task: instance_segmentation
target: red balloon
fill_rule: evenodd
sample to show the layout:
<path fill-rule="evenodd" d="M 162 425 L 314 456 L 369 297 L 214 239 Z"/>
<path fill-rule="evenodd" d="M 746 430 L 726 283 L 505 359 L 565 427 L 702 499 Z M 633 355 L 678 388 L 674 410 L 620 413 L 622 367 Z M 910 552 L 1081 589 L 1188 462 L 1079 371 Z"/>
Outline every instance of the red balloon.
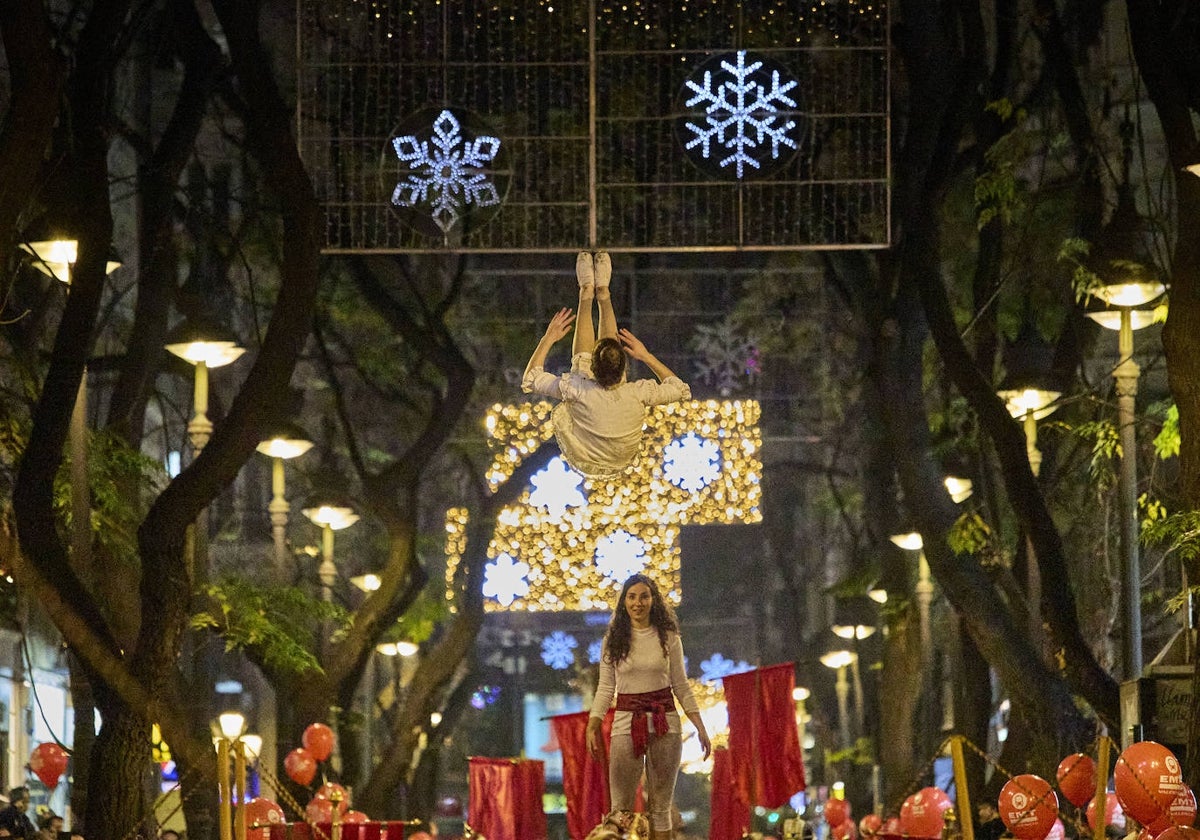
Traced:
<path fill-rule="evenodd" d="M 314 794 L 314 799 L 323 799 L 332 801 L 336 798 L 339 802 L 339 811 L 343 814 L 350 809 L 350 798 L 348 793 L 342 785 L 332 782 L 325 782 Z"/>
<path fill-rule="evenodd" d="M 858 840 L 857 830 L 854 821 L 850 818 L 848 818 L 836 826 L 832 827 L 830 834 L 836 840 Z"/>
<path fill-rule="evenodd" d="M 262 826 L 270 826 L 281 825 L 286 821 L 284 812 L 279 805 L 271 801 L 260 797 L 256 797 L 247 801 L 245 805 L 246 810 L 247 836 L 248 840 L 263 840 L 266 833 Z"/>
<path fill-rule="evenodd" d="M 1059 763 L 1056 774 L 1058 786 L 1067 800 L 1078 808 L 1083 806 L 1094 796 L 1096 788 L 1096 766 L 1094 761 L 1084 753 L 1076 753 L 1066 757 Z"/>
<path fill-rule="evenodd" d="M 1173 801 L 1184 789 L 1180 765 L 1175 755 L 1167 747 L 1152 741 L 1143 741 L 1132 744 L 1121 753 L 1114 771 L 1116 794 L 1125 812 L 1144 825 L 1151 825 L 1168 812 Z"/>
<path fill-rule="evenodd" d="M 1174 825 L 1186 826 L 1191 827 L 1194 823 L 1197 811 L 1196 799 L 1191 789 L 1185 785 L 1184 790 L 1179 793 L 1172 802 L 1166 813 L 1147 827 L 1155 837 L 1162 832 Z"/>
<path fill-rule="evenodd" d="M 294 749 L 288 753 L 284 760 L 285 772 L 291 780 L 301 785 L 308 785 L 315 777 L 317 769 L 317 762 L 307 750 L 303 747 Z"/>
<path fill-rule="evenodd" d="M 335 740 L 333 730 L 325 724 L 317 722 L 309 725 L 305 730 L 302 737 L 303 745 L 317 761 L 326 761 L 333 751 Z"/>
<path fill-rule="evenodd" d="M 365 823 L 369 821 L 368 816 L 363 812 L 355 810 L 348 810 L 343 819 L 343 823 Z"/>
<path fill-rule="evenodd" d="M 891 816 L 884 821 L 878 832 L 879 836 L 885 840 L 896 840 L 901 837 L 900 819 L 896 816 Z"/>
<path fill-rule="evenodd" d="M 860 836 L 865 837 L 873 837 L 880 832 L 883 822 L 880 816 L 874 813 L 869 813 L 860 820 L 858 825 Z"/>
<path fill-rule="evenodd" d="M 1105 824 L 1124 830 L 1126 822 L 1124 812 L 1114 792 L 1108 791 L 1105 798 L 1105 807 L 1106 813 Z M 1085 814 L 1089 827 L 1095 829 L 1095 798 L 1088 802 Z"/>
<path fill-rule="evenodd" d="M 910 837 L 931 838 L 940 838 L 943 827 L 942 813 L 953 805 L 948 796 L 937 787 L 926 787 L 911 795 L 904 801 L 900 814 L 900 823 L 901 833 Z"/>
<path fill-rule="evenodd" d="M 830 799 L 826 801 L 824 808 L 824 818 L 826 823 L 831 827 L 835 827 L 840 825 L 851 816 L 851 811 L 850 804 L 847 800 L 841 799 Z"/>
<path fill-rule="evenodd" d="M 58 744 L 53 742 L 38 744 L 31 753 L 29 763 L 30 768 L 44 784 L 51 790 L 55 789 L 60 778 L 67 768 L 69 755 L 65 749 Z"/>
<path fill-rule="evenodd" d="M 1002 788 L 998 800 L 998 807 L 1001 818 L 1008 829 L 1019 840 L 1044 840 L 1057 818 L 1058 799 L 1047 780 L 1033 774 L 1021 774 L 1010 779 Z"/>
<path fill-rule="evenodd" d="M 332 823 L 333 805 L 330 800 L 313 796 L 305 808 L 305 815 L 308 821 L 312 823 Z"/>
<path fill-rule="evenodd" d="M 1168 828 L 1158 835 L 1154 840 L 1186 840 L 1200 840 L 1200 830 L 1189 826 L 1176 825 Z"/>

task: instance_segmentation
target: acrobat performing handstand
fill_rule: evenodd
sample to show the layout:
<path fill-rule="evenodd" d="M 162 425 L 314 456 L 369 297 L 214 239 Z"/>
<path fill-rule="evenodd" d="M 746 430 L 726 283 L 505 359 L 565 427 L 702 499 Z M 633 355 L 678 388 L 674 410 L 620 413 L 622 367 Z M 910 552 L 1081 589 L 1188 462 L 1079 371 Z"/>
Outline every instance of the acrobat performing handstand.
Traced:
<path fill-rule="evenodd" d="M 551 319 L 528 364 L 522 380 L 522 390 L 559 400 L 552 413 L 554 432 L 565 460 L 577 472 L 591 478 L 609 478 L 620 474 L 636 460 L 642 439 L 646 407 L 691 399 L 689 386 L 652 354 L 630 330 L 618 329 L 610 295 L 611 261 L 607 252 L 580 252 L 575 265 L 579 288 L 579 318 L 568 308 L 561 309 Z M 551 347 L 571 330 L 574 323 L 571 371 L 558 376 L 543 369 Z M 627 357 L 644 363 L 658 379 L 626 380 Z M 599 339 L 592 316 L 593 299 L 599 308 Z"/>

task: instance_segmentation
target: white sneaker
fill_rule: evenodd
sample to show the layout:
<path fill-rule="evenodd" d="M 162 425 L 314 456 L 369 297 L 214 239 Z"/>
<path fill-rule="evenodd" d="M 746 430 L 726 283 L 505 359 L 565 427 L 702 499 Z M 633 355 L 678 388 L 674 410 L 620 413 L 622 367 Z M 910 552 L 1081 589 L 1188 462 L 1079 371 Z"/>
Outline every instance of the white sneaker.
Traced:
<path fill-rule="evenodd" d="M 610 255 L 606 252 L 601 251 L 596 254 L 594 259 L 595 277 L 595 285 L 600 288 L 605 288 L 609 287 L 612 273 Z"/>
<path fill-rule="evenodd" d="M 592 255 L 587 252 L 580 252 L 577 257 L 576 267 L 576 271 L 578 283 L 581 288 L 592 287 L 595 283 L 593 261 Z"/>

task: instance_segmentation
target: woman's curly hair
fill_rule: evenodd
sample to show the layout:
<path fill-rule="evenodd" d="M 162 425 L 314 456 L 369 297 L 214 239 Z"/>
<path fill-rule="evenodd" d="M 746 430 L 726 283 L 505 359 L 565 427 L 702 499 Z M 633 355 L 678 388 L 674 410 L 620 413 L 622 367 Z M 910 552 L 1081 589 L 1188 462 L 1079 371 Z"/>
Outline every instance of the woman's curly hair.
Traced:
<path fill-rule="evenodd" d="M 664 656 L 668 655 L 668 634 L 672 632 L 678 633 L 678 621 L 672 608 L 662 597 L 657 586 L 652 579 L 640 573 L 635 573 L 624 582 L 620 595 L 616 603 L 604 641 L 604 658 L 614 665 L 618 664 L 629 656 L 632 636 L 632 623 L 628 612 L 625 608 L 625 599 L 629 589 L 640 582 L 649 588 L 652 600 L 649 615 L 650 625 L 656 629 Z"/>
<path fill-rule="evenodd" d="M 610 388 L 620 383 L 625 375 L 627 364 L 627 358 L 624 350 L 619 342 L 613 338 L 607 337 L 599 340 L 593 349 L 591 366 L 593 375 L 597 383 L 606 388 Z"/>

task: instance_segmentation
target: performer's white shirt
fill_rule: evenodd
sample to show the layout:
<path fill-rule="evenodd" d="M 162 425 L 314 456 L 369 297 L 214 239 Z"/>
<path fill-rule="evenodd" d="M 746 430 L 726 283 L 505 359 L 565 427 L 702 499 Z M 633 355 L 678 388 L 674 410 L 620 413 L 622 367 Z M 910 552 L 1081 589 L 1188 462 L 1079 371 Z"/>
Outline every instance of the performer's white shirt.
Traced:
<path fill-rule="evenodd" d="M 699 711 L 684 669 L 682 641 L 677 633 L 668 633 L 667 655 L 664 656 L 657 629 L 650 627 L 645 629 L 633 629 L 629 655 L 615 666 L 606 658 L 607 651 L 602 649 L 599 681 L 590 712 L 591 717 L 603 717 L 615 699 L 616 694 L 635 694 L 651 692 L 670 686 L 685 713 L 694 714 Z M 612 735 L 626 735 L 630 733 L 632 712 L 619 711 L 615 714 Z M 667 714 L 670 732 L 681 732 L 680 717 L 676 710 Z"/>

